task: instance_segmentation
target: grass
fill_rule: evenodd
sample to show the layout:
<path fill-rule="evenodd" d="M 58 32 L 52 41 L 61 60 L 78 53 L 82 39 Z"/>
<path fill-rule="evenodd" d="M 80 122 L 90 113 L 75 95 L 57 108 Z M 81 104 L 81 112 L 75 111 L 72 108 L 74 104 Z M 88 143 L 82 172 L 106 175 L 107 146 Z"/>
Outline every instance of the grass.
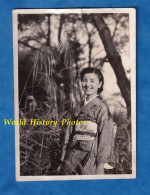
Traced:
<path fill-rule="evenodd" d="M 44 125 L 40 125 L 40 126 L 36 125 L 34 126 L 30 125 L 30 118 L 28 118 L 25 126 L 20 126 L 20 155 L 21 175 L 54 175 L 59 165 L 59 161 L 61 153 L 61 149 L 62 145 L 61 140 L 62 130 L 58 128 L 54 128 L 49 125 L 48 126 Z M 44 118 L 42 116 L 38 116 L 37 120 L 38 119 L 43 121 L 46 116 L 44 112 L 43 114 Z M 32 112 L 32 119 L 34 113 L 34 118 L 36 117 L 34 112 L 33 114 Z"/>

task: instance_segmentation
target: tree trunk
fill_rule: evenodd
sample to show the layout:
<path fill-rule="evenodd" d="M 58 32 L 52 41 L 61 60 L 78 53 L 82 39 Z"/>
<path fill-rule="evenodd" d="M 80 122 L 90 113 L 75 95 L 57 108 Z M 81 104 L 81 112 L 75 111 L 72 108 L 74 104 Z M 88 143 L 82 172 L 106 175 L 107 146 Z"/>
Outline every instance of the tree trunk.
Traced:
<path fill-rule="evenodd" d="M 61 35 L 63 24 L 65 17 L 66 16 L 61 15 L 60 19 L 60 23 L 58 33 L 58 41 L 60 44 L 61 39 Z"/>
<path fill-rule="evenodd" d="M 128 116 L 130 115 L 131 105 L 130 87 L 130 83 L 126 76 L 126 74 L 123 67 L 121 58 L 116 49 L 113 42 L 110 31 L 104 20 L 102 16 L 94 14 L 92 16 L 94 24 L 97 29 L 104 46 L 105 50 L 107 54 L 107 57 L 113 69 L 117 79 L 117 83 L 120 89 L 122 95 L 125 101 L 127 108 Z"/>
<path fill-rule="evenodd" d="M 88 51 L 89 56 L 88 54 L 89 60 L 89 67 L 91 67 L 91 59 L 92 49 L 91 36 L 90 32 L 88 31 L 88 27 L 86 22 L 85 25 L 87 32 L 88 39 L 89 53 Z"/>
<path fill-rule="evenodd" d="M 51 24 L 50 19 L 51 15 L 49 14 L 47 15 L 48 19 L 48 23 L 47 21 L 48 25 L 48 29 L 47 40 L 47 46 L 50 46 L 50 36 L 51 32 L 50 27 Z"/>

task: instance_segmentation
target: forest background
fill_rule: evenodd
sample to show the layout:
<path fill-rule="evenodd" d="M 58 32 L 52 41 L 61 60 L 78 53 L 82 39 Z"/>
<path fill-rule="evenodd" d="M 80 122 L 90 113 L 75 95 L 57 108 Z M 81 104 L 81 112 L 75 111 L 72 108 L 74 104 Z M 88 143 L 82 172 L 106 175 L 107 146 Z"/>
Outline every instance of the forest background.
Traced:
<path fill-rule="evenodd" d="M 83 98 L 79 76 L 82 69 L 86 67 L 95 67 L 100 69 L 104 76 L 104 90 L 102 94 L 104 100 L 107 104 L 110 110 L 114 120 L 118 126 L 115 141 L 115 168 L 113 171 L 114 174 L 128 174 L 132 173 L 132 160 L 131 121 L 130 112 L 131 108 L 130 83 L 130 58 L 129 47 L 130 43 L 129 30 L 129 14 L 112 14 L 56 14 L 29 14 L 18 15 L 18 50 L 19 56 L 18 60 L 19 68 L 19 110 L 20 118 L 26 118 L 28 122 L 32 118 L 51 120 L 56 120 L 60 121 L 72 107 L 75 100 L 81 101 Z M 63 138 L 66 130 L 61 128 L 56 129 L 44 126 L 40 127 L 32 127 L 28 124 L 24 127 L 20 127 L 20 169 L 21 175 L 58 175 L 57 169 L 61 163 L 60 158 L 62 151 Z"/>

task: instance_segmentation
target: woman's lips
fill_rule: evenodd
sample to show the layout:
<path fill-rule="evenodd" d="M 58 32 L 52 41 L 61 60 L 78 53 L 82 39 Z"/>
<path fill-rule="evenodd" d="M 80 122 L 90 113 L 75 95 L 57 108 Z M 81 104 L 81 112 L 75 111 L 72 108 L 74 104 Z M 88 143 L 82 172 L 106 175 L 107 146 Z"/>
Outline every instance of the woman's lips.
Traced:
<path fill-rule="evenodd" d="M 86 91 L 93 89 L 91 88 L 85 88 Z"/>

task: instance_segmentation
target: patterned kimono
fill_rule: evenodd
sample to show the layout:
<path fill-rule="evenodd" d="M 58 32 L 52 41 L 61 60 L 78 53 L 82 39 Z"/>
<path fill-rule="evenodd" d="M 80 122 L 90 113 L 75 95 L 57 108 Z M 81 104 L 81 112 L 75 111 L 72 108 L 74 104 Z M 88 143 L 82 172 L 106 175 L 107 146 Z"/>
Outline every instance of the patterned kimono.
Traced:
<path fill-rule="evenodd" d="M 86 125 L 74 125 L 71 133 L 69 137 L 69 141 L 67 146 L 65 158 L 64 162 L 64 168 L 67 175 L 76 174 L 92 175 L 96 173 L 96 168 L 98 164 L 103 163 L 108 163 L 111 161 L 112 153 L 114 142 L 113 123 L 112 118 L 106 105 L 99 96 L 98 96 L 91 100 L 85 105 L 78 102 L 73 112 L 73 120 L 86 121 Z"/>

